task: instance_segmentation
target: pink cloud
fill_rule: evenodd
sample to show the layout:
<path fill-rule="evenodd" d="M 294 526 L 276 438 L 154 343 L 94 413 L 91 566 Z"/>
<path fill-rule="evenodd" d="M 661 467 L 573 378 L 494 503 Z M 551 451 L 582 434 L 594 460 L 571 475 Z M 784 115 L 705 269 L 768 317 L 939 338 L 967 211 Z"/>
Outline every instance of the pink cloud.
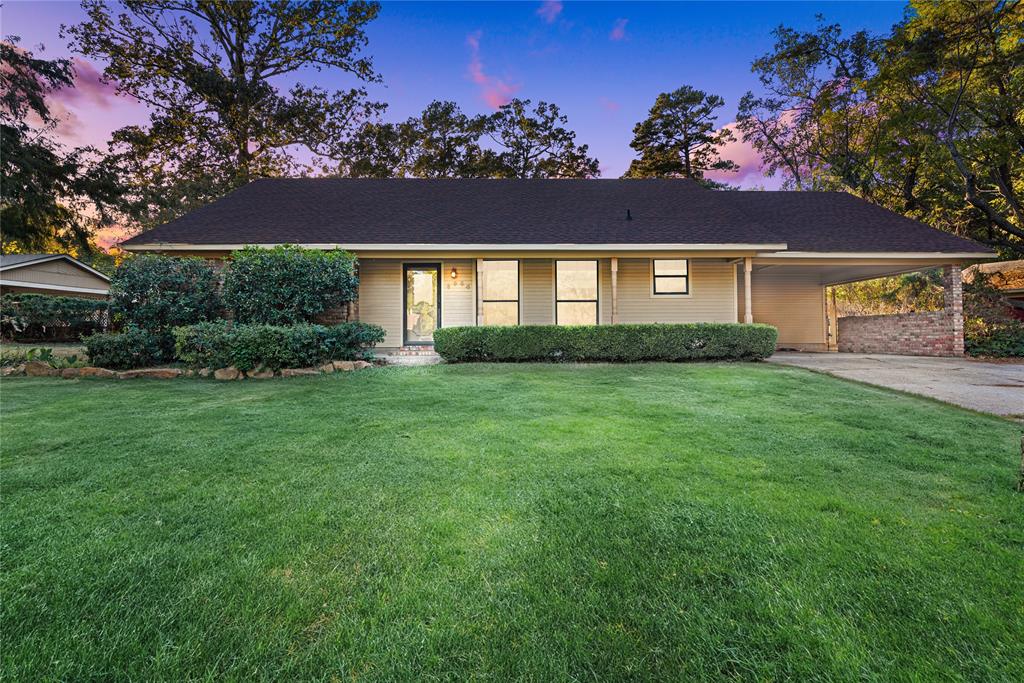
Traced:
<path fill-rule="evenodd" d="M 541 7 L 536 10 L 536 14 L 542 18 L 548 24 L 554 23 L 563 10 L 563 3 L 558 0 L 545 0 L 541 5 Z"/>
<path fill-rule="evenodd" d="M 707 178 L 720 182 L 735 184 L 748 188 L 761 185 L 767 186 L 775 186 L 779 183 L 765 177 L 762 169 L 763 163 L 759 154 L 750 143 L 744 142 L 735 122 L 723 126 L 731 131 L 735 139 L 722 147 L 720 153 L 721 159 L 730 160 L 739 165 L 739 170 L 735 172 L 717 171 L 710 171 L 705 174 Z"/>
<path fill-rule="evenodd" d="M 501 79 L 486 74 L 483 63 L 480 57 L 480 39 L 482 35 L 482 31 L 477 31 L 467 36 L 466 41 L 471 53 L 468 69 L 470 79 L 480 87 L 482 99 L 491 107 L 495 109 L 509 103 L 521 86 L 517 84 L 511 84 Z"/>
<path fill-rule="evenodd" d="M 93 236 L 98 246 L 105 251 L 109 251 L 113 247 L 117 247 L 122 242 L 133 236 L 139 232 L 138 228 L 131 227 L 117 224 L 101 227 L 95 231 Z"/>
<path fill-rule="evenodd" d="M 620 103 L 605 97 L 600 97 L 598 101 L 600 105 L 605 111 L 614 113 L 619 111 L 621 107 Z"/>
<path fill-rule="evenodd" d="M 623 41 L 626 37 L 626 27 L 629 20 L 624 18 L 618 18 L 615 22 L 611 31 L 609 34 L 609 39 L 613 41 Z"/>
<path fill-rule="evenodd" d="M 72 65 L 75 75 L 74 86 L 59 89 L 53 92 L 49 97 L 72 106 L 97 106 L 107 110 L 111 107 L 115 98 L 119 97 L 113 84 L 103 80 L 102 73 L 86 60 L 75 57 L 72 61 Z"/>

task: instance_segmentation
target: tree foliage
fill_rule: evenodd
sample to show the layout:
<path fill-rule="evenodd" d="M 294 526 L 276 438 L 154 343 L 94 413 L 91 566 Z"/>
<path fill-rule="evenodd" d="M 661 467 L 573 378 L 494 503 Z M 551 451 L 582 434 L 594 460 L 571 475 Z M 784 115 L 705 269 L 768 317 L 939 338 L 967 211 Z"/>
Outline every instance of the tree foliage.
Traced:
<path fill-rule="evenodd" d="M 590 157 L 588 145 L 576 145 L 575 133 L 567 128 L 568 120 L 557 105 L 541 101 L 530 110 L 531 100 L 514 99 L 488 118 L 485 125 L 485 133 L 498 147 L 496 166 L 492 173 L 493 177 L 514 178 L 591 178 L 599 175 L 599 161 Z"/>
<path fill-rule="evenodd" d="M 17 37 L 9 36 L 0 42 L 0 146 L 0 184 L 4 188 L 0 206 L 0 222 L 3 230 L 0 242 L 1 251 L 68 251 L 78 254 L 91 251 L 91 234 L 97 225 L 110 220 L 109 208 L 119 198 L 120 190 L 110 165 L 90 147 L 67 149 L 56 140 L 54 133 L 58 121 L 45 100 L 53 91 L 74 86 L 74 73 L 69 59 L 45 60 L 19 47 Z"/>
<path fill-rule="evenodd" d="M 576 145 L 575 133 L 567 128 L 568 119 L 555 104 L 540 102 L 531 109 L 531 101 L 517 99 L 502 107 L 492 115 L 467 116 L 453 101 L 434 101 L 420 114 L 401 123 L 366 123 L 346 145 L 347 159 L 338 170 L 344 175 L 358 177 L 476 178 L 587 178 L 599 175 L 599 162 L 589 156 L 588 145 Z"/>
<path fill-rule="evenodd" d="M 213 0 L 125 0 L 116 11 L 101 0 L 83 0 L 87 20 L 62 30 L 74 50 L 106 62 L 105 76 L 123 92 L 148 105 L 152 112 L 148 126 L 130 126 L 114 132 L 112 148 L 133 190 L 127 211 L 145 227 L 161 223 L 218 197 L 256 177 L 284 175 L 306 170 L 294 157 L 299 148 L 324 157 L 337 157 L 348 134 L 369 115 L 378 113 L 383 107 L 368 101 L 364 88 L 332 91 L 296 83 L 284 93 L 274 82 L 296 75 L 305 70 L 335 69 L 364 82 L 379 80 L 369 59 L 360 53 L 367 42 L 363 28 L 378 14 L 378 4 L 361 0 L 275 0 L 268 2 Z"/>
<path fill-rule="evenodd" d="M 631 163 L 624 177 L 637 178 L 670 177 L 693 179 L 712 187 L 722 187 L 704 176 L 707 171 L 735 171 L 739 168 L 734 162 L 721 158 L 721 147 L 736 139 L 727 128 L 716 129 L 716 111 L 725 105 L 723 98 L 687 86 L 683 86 L 671 92 L 659 94 L 646 119 L 636 124 L 633 130 L 634 137 L 630 145 L 640 156 Z"/>
<path fill-rule="evenodd" d="M 946 230 L 993 244 L 1010 254 L 1024 251 L 1024 116 L 1024 15 L 1018 0 L 960 3 L 913 0 L 905 18 L 888 36 L 872 36 L 863 31 L 846 36 L 838 25 L 821 23 L 815 31 L 803 32 L 780 26 L 772 52 L 755 61 L 752 68 L 762 82 L 762 94 L 747 93 L 741 101 L 737 119 L 742 135 L 762 156 L 768 173 L 781 173 L 788 189 L 841 189 Z"/>

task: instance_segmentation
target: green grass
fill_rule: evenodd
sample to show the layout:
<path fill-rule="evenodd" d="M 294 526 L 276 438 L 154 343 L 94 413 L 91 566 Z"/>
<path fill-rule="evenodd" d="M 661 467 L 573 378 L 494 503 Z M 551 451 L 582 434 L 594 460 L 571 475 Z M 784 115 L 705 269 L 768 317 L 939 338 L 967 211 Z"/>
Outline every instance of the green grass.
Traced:
<path fill-rule="evenodd" d="M 651 366 L 444 366 L 374 370 L 317 378 L 245 383 L 7 379 L 2 383 L 2 668 L 6 679 L 488 679 L 1018 680 L 1024 668 L 1024 496 L 1014 493 L 1020 431 L 1011 422 L 791 368 L 744 364 Z"/>

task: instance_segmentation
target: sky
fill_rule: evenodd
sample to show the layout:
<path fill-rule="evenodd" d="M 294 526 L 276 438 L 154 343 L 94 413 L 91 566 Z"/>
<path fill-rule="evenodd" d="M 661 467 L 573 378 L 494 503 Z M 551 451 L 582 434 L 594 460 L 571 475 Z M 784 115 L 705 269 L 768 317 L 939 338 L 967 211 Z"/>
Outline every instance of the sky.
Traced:
<path fill-rule="evenodd" d="M 781 24 L 806 31 L 814 28 L 818 14 L 850 31 L 865 29 L 882 34 L 903 17 L 903 2 L 546 2 L 383 2 L 379 17 L 367 26 L 367 51 L 384 83 L 368 87 L 372 98 L 389 103 L 386 119 L 401 120 L 418 113 L 434 99 L 455 100 L 467 114 L 489 113 L 513 97 L 554 102 L 568 116 L 570 128 L 600 161 L 602 177 L 619 177 L 634 156 L 629 146 L 633 126 L 643 118 L 659 93 L 687 85 L 724 97 L 718 123 L 722 127 L 734 122 L 740 96 L 759 87 L 750 62 L 772 49 L 771 31 Z M 0 9 L 0 34 L 20 36 L 22 48 L 44 47 L 40 57 L 73 57 L 78 77 L 75 89 L 54 94 L 50 105 L 65 117 L 59 131 L 68 144 L 105 146 L 112 130 L 129 123 L 145 123 L 148 114 L 143 105 L 117 95 L 113 86 L 99 79 L 104 65 L 72 54 L 59 36 L 59 25 L 76 23 L 85 17 L 77 2 L 5 1 Z M 739 141 L 722 154 L 740 165 L 740 172 L 718 178 L 745 187 L 777 188 L 781 180 L 762 176 L 756 153 Z M 296 80 L 329 88 L 350 88 L 357 82 L 344 73 L 309 71 L 301 73 Z"/>

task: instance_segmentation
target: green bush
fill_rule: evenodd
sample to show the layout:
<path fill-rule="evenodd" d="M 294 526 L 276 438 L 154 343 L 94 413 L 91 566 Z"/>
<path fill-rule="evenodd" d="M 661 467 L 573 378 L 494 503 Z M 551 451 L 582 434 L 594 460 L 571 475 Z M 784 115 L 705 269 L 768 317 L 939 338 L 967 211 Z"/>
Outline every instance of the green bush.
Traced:
<path fill-rule="evenodd" d="M 605 361 L 610 362 L 713 360 L 752 360 L 766 358 L 774 352 L 777 340 L 777 328 L 761 324 L 696 323 L 692 324 L 642 324 L 567 326 L 453 327 L 439 329 L 434 334 L 435 350 L 448 362 L 524 362 L 528 361 L 557 362 Z"/>
<path fill-rule="evenodd" d="M 367 357 L 373 345 L 383 340 L 385 332 L 379 327 L 359 322 L 350 322 L 330 327 L 304 323 L 288 326 L 256 324 L 234 324 L 223 320 L 176 328 L 174 332 L 177 358 L 190 366 L 217 368 L 232 366 L 247 371 L 262 367 L 274 369 L 316 366 L 329 360 L 353 360 Z"/>
<path fill-rule="evenodd" d="M 108 302 L 103 300 L 27 294 L 4 294 L 0 300 L 0 330 L 4 337 L 18 341 L 64 340 L 77 340 L 81 335 L 105 329 L 108 319 Z"/>
<path fill-rule="evenodd" d="M 160 335 L 135 327 L 130 327 L 119 333 L 98 333 L 83 338 L 89 357 L 90 365 L 111 369 L 126 369 L 153 366 L 170 360 L 166 352 L 166 342 Z"/>
<path fill-rule="evenodd" d="M 116 320 L 128 327 L 135 327 L 162 335 L 168 340 L 173 327 L 192 324 L 217 317 L 222 307 L 218 294 L 218 279 L 213 267 L 206 261 L 196 258 L 176 258 L 154 255 L 141 255 L 125 260 L 114 273 L 110 286 L 111 310 Z M 165 350 L 170 351 L 170 345 Z"/>
<path fill-rule="evenodd" d="M 965 352 L 972 356 L 1003 357 L 1024 357 L 1024 323 L 1016 320 L 999 323 L 991 323 L 976 319 L 966 321 L 965 330 Z"/>
<path fill-rule="evenodd" d="M 288 325 L 312 321 L 324 311 L 354 299 L 357 291 L 358 281 L 355 271 L 355 258 L 351 253 L 340 250 L 330 251 L 307 249 L 291 245 L 283 245 L 271 249 L 250 247 L 234 252 L 224 281 L 224 300 L 237 322 Z"/>

